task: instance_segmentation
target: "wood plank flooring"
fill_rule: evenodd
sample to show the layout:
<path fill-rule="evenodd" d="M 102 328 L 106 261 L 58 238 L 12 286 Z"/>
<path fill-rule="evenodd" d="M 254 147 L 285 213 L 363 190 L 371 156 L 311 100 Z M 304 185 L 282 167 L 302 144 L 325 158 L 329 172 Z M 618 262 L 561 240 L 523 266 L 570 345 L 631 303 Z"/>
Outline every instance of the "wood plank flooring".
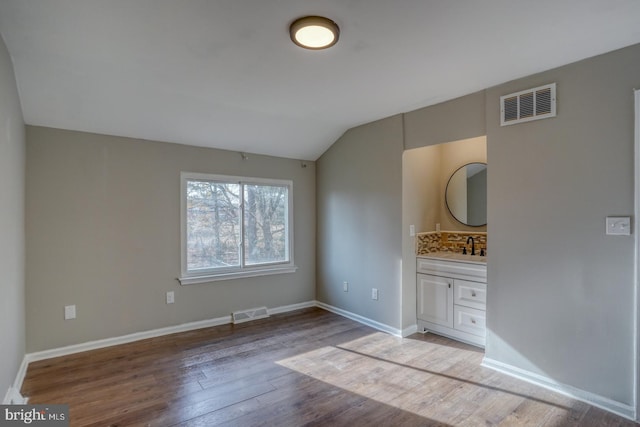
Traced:
<path fill-rule="evenodd" d="M 70 404 L 71 426 L 314 426 L 593 426 L 635 426 L 633 422 L 585 404 L 517 380 L 480 366 L 483 355 L 480 349 L 430 334 L 417 334 L 405 339 L 396 338 L 321 309 L 313 308 L 282 314 L 236 326 L 227 325 L 155 338 L 33 363 L 29 366 L 22 390 L 32 404 Z"/>

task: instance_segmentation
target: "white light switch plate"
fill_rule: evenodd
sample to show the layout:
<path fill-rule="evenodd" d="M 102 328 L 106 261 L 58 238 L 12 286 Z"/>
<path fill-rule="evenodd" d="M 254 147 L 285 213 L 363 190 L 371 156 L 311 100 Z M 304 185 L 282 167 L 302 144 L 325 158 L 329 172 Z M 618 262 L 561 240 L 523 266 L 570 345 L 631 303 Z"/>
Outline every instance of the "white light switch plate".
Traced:
<path fill-rule="evenodd" d="M 631 217 L 606 217 L 606 235 L 631 235 Z"/>

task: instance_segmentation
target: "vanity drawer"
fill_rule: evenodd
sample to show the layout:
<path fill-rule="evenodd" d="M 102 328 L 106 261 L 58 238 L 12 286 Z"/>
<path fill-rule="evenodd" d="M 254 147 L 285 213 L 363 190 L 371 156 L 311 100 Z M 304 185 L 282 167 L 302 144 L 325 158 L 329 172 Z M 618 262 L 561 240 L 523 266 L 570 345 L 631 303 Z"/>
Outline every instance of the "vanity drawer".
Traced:
<path fill-rule="evenodd" d="M 417 273 L 428 274 L 444 277 L 467 280 L 476 280 L 482 282 L 486 282 L 487 278 L 487 271 L 486 264 L 465 262 L 451 260 L 428 258 L 417 257 L 416 269 Z"/>
<path fill-rule="evenodd" d="M 475 335 L 483 337 L 485 336 L 486 321 L 486 311 L 455 305 L 454 308 L 454 329 L 469 333 Z"/>
<path fill-rule="evenodd" d="M 482 310 L 486 310 L 486 305 L 487 285 L 483 283 L 474 282 L 456 279 L 454 282 L 454 304 Z"/>

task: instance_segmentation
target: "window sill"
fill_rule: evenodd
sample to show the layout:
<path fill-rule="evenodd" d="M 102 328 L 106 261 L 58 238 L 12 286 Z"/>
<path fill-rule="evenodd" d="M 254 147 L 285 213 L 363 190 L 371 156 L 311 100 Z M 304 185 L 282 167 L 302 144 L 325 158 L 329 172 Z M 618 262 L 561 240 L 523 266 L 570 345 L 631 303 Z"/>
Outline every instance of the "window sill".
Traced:
<path fill-rule="evenodd" d="M 197 276 L 190 276 L 180 277 L 177 279 L 181 285 L 189 285 L 203 283 L 226 280 L 261 276 L 278 274 L 291 273 L 295 272 L 297 270 L 297 266 L 293 265 L 288 265 L 284 266 L 259 268 L 241 271 Z"/>

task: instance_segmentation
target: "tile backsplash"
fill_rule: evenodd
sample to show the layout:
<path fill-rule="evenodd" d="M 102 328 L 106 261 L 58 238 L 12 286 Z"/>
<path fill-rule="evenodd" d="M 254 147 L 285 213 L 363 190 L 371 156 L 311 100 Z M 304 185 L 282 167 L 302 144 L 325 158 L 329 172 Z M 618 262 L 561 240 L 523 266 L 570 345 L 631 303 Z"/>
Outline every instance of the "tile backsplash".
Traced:
<path fill-rule="evenodd" d="M 466 243 L 469 236 L 473 237 L 475 243 L 476 253 L 479 253 L 482 247 L 487 251 L 487 232 L 446 231 L 437 231 L 432 232 L 416 233 L 416 255 L 423 255 L 438 252 L 447 252 L 462 253 L 464 246 L 470 253 L 470 243 L 468 246 Z"/>

